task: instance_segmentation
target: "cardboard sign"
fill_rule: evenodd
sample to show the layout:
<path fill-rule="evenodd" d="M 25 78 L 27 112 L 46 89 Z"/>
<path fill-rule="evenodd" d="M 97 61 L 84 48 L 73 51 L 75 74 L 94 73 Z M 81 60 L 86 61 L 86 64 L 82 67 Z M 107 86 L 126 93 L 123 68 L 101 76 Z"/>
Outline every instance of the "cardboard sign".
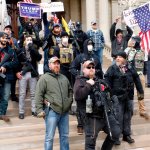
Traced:
<path fill-rule="evenodd" d="M 135 19 L 133 11 L 130 9 L 128 10 L 123 11 L 123 15 L 125 23 L 130 27 L 132 28 L 133 27 L 138 25 L 137 20 Z"/>
<path fill-rule="evenodd" d="M 43 12 L 59 12 L 64 11 L 64 6 L 62 2 L 52 2 L 50 3 L 40 3 L 41 9 L 43 9 Z"/>

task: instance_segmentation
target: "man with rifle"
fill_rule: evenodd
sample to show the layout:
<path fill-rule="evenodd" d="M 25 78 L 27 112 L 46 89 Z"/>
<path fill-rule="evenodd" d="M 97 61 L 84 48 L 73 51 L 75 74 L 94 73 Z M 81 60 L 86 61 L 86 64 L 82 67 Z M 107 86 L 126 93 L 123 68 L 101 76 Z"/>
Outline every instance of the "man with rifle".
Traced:
<path fill-rule="evenodd" d="M 77 77 L 75 82 L 74 89 L 74 95 L 77 102 L 78 106 L 81 116 L 81 120 L 82 120 L 85 133 L 85 150 L 95 150 L 96 142 L 96 140 L 98 136 L 99 131 L 103 129 L 106 133 L 107 135 L 105 140 L 102 146 L 101 150 L 112 150 L 115 140 L 119 138 L 120 132 L 120 128 L 115 115 L 116 109 L 112 109 L 114 105 L 111 104 L 115 103 L 114 104 L 118 102 L 118 99 L 114 96 L 115 97 L 111 99 L 109 89 L 106 83 L 101 79 L 97 79 L 95 76 L 95 65 L 93 61 L 89 60 L 88 60 L 84 62 L 83 67 L 83 75 Z"/>
<path fill-rule="evenodd" d="M 71 28 L 70 32 L 71 30 L 71 35 L 73 38 L 73 44 L 72 42 L 73 45 L 76 49 L 77 50 L 76 55 L 81 54 L 79 53 L 83 53 L 83 44 L 86 39 L 88 39 L 87 35 L 86 34 L 82 29 L 82 28 L 81 24 L 78 20 L 75 25 L 75 29 L 73 31 Z"/>
<path fill-rule="evenodd" d="M 16 75 L 19 80 L 19 119 L 24 119 L 24 114 L 25 112 L 24 107 L 24 103 L 26 95 L 27 83 L 29 83 L 30 91 L 31 103 L 32 107 L 31 111 L 33 116 L 36 116 L 35 111 L 35 90 L 37 82 L 38 73 L 37 70 L 38 70 L 37 66 L 37 62 L 41 60 L 42 56 L 43 55 L 39 54 L 37 47 L 33 44 L 33 40 L 31 35 L 29 35 L 25 37 L 24 46 L 25 44 L 25 46 L 17 51 L 17 54 L 19 62 L 19 68 L 18 66 Z"/>
<path fill-rule="evenodd" d="M 14 80 L 15 78 L 15 74 L 14 76 L 13 70 L 17 67 L 18 63 L 18 62 L 16 54 L 12 48 L 7 45 L 7 34 L 3 32 L 0 32 L 0 120 L 3 120 L 7 122 L 10 121 L 8 117 L 6 115 L 7 108 L 8 106 L 8 102 L 10 94 L 11 88 L 11 84 Z"/>
<path fill-rule="evenodd" d="M 73 61 L 71 64 L 70 69 L 71 74 L 72 74 L 76 79 L 77 75 L 82 75 L 83 71 L 82 73 L 83 68 L 83 64 L 86 60 L 90 60 L 94 61 L 95 65 L 95 69 L 96 71 L 95 75 L 101 79 L 103 79 L 103 73 L 102 69 L 101 64 L 98 57 L 95 55 L 93 51 L 94 45 L 93 41 L 90 39 L 88 39 L 84 41 L 83 52 L 84 53 L 79 54 Z M 83 134 L 83 127 L 80 115 L 80 111 L 78 111 L 78 103 L 77 106 L 77 118 L 78 122 L 77 129 L 78 134 Z"/>

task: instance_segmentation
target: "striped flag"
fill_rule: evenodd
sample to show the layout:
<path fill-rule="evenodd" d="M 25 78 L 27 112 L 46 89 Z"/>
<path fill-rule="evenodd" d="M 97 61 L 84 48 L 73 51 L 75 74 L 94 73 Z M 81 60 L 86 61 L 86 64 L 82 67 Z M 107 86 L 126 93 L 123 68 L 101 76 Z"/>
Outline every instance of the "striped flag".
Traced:
<path fill-rule="evenodd" d="M 24 2 L 29 3 L 33 3 L 32 0 L 24 0 Z"/>
<path fill-rule="evenodd" d="M 133 10 L 134 15 L 141 30 L 141 33 L 140 31 L 139 35 L 141 38 L 141 48 L 145 51 L 145 55 L 146 53 L 147 55 L 150 50 L 150 41 L 149 43 L 150 39 L 150 3 L 146 3 L 145 5 L 140 6 L 140 7 Z"/>
<path fill-rule="evenodd" d="M 145 33 L 141 31 L 139 34 L 139 35 L 141 38 L 141 47 L 144 51 L 145 49 L 145 52 L 149 53 L 147 52 L 150 51 L 150 41 L 149 43 L 150 39 L 150 30 L 146 32 Z"/>

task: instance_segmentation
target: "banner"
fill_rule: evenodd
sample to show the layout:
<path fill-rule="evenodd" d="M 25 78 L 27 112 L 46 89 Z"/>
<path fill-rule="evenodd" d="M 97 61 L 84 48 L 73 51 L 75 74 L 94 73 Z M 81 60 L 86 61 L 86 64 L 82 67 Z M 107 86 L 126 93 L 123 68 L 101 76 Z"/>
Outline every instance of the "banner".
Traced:
<path fill-rule="evenodd" d="M 130 9 L 128 10 L 123 11 L 123 15 L 125 23 L 130 27 L 132 28 L 133 27 L 138 25 L 137 21 L 134 16 L 133 10 Z"/>
<path fill-rule="evenodd" d="M 62 2 L 52 2 L 50 3 L 40 3 L 41 9 L 43 9 L 43 12 L 59 12 L 64 11 L 64 6 Z"/>
<path fill-rule="evenodd" d="M 21 17 L 34 18 L 41 18 L 41 9 L 39 4 L 32 3 L 28 3 L 20 2 L 19 9 L 20 15 Z"/>

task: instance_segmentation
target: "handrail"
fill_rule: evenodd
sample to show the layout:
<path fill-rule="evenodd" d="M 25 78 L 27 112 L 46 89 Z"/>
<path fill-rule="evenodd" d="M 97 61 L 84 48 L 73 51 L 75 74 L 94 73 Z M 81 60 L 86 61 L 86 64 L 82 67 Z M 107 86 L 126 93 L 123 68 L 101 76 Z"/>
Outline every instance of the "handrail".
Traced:
<path fill-rule="evenodd" d="M 110 44 L 108 44 L 106 43 L 104 47 L 103 55 L 105 55 L 105 57 L 106 57 L 110 60 L 112 61 L 111 53 L 111 49 Z"/>

